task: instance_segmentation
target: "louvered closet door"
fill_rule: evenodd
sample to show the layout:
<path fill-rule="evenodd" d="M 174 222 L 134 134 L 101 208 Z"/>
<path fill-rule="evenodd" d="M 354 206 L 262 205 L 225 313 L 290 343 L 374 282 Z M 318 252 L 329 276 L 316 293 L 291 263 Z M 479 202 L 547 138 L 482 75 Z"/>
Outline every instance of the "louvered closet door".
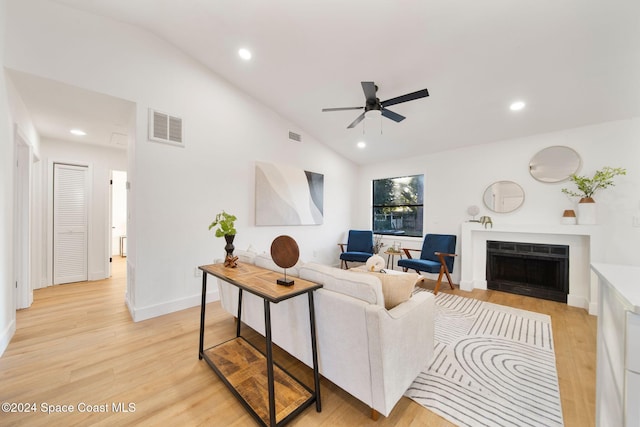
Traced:
<path fill-rule="evenodd" d="M 53 254 L 54 260 L 53 283 L 58 284 L 88 280 L 87 254 L 88 248 L 88 167 L 60 164 L 54 164 L 54 198 L 53 202 L 54 230 L 54 242 Z"/>

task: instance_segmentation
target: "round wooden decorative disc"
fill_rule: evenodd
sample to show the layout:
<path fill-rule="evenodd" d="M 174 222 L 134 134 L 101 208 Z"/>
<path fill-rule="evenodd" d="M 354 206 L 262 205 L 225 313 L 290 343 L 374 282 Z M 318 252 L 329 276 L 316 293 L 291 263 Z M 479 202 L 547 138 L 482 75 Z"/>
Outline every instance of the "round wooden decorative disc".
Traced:
<path fill-rule="evenodd" d="M 271 246 L 271 257 L 278 266 L 285 269 L 293 267 L 297 262 L 299 258 L 299 249 L 297 243 L 292 237 L 285 235 L 281 235 L 274 239 Z"/>

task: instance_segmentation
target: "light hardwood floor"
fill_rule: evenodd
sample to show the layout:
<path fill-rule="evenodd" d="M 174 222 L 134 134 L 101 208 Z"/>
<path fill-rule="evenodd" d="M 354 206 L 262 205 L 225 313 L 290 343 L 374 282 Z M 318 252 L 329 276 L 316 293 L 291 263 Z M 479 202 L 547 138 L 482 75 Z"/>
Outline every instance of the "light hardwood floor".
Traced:
<path fill-rule="evenodd" d="M 108 280 L 55 286 L 35 291 L 33 307 L 17 312 L 17 331 L 0 361 L 0 401 L 35 405 L 36 412 L 19 414 L 0 412 L 0 425 L 93 425 L 234 426 L 257 425 L 206 364 L 198 359 L 199 307 L 136 323 L 132 321 L 124 302 L 125 282 L 125 260 L 115 257 L 112 278 Z M 584 426 L 595 425 L 595 385 L 596 319 L 584 310 L 553 302 L 493 291 L 445 291 L 523 309 L 551 315 L 565 426 Z M 322 413 L 317 413 L 312 405 L 288 425 L 297 426 L 452 426 L 450 423 L 407 398 L 402 398 L 389 416 L 372 421 L 368 407 L 326 380 L 322 379 Z M 235 331 L 233 319 L 215 302 L 208 305 L 206 346 L 234 337 Z M 281 352 L 276 352 L 277 361 L 311 386 L 311 370 Z M 42 413 L 43 405 L 73 405 L 74 413 L 55 412 L 50 414 Z M 84 406 L 109 412 L 79 412 Z M 114 405 L 130 412 L 115 412 Z"/>

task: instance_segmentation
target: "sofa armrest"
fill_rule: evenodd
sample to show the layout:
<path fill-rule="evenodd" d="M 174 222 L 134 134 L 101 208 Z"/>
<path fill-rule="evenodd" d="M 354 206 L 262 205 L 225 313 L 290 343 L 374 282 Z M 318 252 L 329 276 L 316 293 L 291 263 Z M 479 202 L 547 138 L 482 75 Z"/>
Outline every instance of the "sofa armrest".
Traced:
<path fill-rule="evenodd" d="M 387 416 L 415 379 L 431 359 L 434 351 L 434 311 L 435 299 L 432 293 L 424 292 L 419 292 L 403 303 L 388 311 L 374 306 L 369 306 L 367 312 L 367 328 L 368 332 L 372 382 L 372 392 L 373 408 L 382 414 Z"/>

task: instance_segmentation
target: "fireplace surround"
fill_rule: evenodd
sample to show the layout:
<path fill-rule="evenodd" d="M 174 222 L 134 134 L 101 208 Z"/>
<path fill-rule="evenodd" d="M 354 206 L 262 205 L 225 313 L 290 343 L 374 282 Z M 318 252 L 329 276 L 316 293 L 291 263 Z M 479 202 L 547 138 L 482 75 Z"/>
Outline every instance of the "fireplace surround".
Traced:
<path fill-rule="evenodd" d="M 569 290 L 569 245 L 562 245 L 540 244 L 521 242 L 495 241 L 487 241 L 486 271 L 487 288 L 566 303 Z"/>
<path fill-rule="evenodd" d="M 600 226 L 549 224 L 535 224 L 531 225 L 511 224 L 494 224 L 493 228 L 485 228 L 476 223 L 468 222 L 461 225 L 460 257 L 459 269 L 461 290 L 468 291 L 475 289 L 487 289 L 486 268 L 486 241 L 529 242 L 533 243 L 566 245 L 570 246 L 569 257 L 569 293 L 567 297 L 567 304 L 571 306 L 580 307 L 588 310 L 590 314 L 597 315 L 597 305 L 598 285 L 597 276 L 591 272 L 590 262 L 598 262 L 604 259 L 603 233 Z"/>

